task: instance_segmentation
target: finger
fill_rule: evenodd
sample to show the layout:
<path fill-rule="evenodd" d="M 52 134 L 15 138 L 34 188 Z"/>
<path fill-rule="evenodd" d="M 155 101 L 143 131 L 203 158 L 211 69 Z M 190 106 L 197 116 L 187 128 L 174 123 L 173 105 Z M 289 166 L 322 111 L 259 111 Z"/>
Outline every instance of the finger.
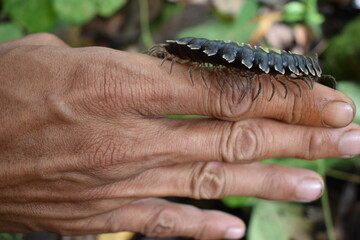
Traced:
<path fill-rule="evenodd" d="M 116 197 L 120 196 L 133 197 L 146 197 L 150 196 L 159 197 L 173 196 L 182 197 L 187 197 L 199 199 L 218 199 L 229 196 L 248 196 L 274 200 L 304 202 L 309 202 L 318 199 L 322 194 L 324 188 L 324 184 L 320 175 L 314 172 L 309 170 L 277 165 L 261 163 L 243 164 L 234 164 L 214 162 L 195 163 L 181 164 L 148 170 L 138 175 L 131 180 L 124 182 L 118 182 L 111 185 L 100 187 L 97 190 L 106 194 L 107 197 Z"/>
<path fill-rule="evenodd" d="M 344 128 L 332 128 L 310 127 L 286 124 L 278 121 L 267 119 L 253 119 L 236 122 L 230 122 L 213 119 L 143 119 L 138 128 L 142 130 L 133 133 L 131 129 L 128 135 L 133 137 L 128 138 L 127 142 L 132 150 L 124 152 L 117 144 L 122 141 L 123 131 L 111 127 L 112 134 L 110 139 L 106 132 L 102 128 L 98 135 L 104 144 L 100 146 L 90 143 L 90 146 L 84 145 L 83 160 L 84 164 L 89 162 L 89 159 L 94 159 L 93 151 L 89 151 L 90 147 L 96 146 L 96 152 L 101 152 L 95 162 L 102 168 L 106 167 L 106 171 L 96 172 L 96 176 L 109 180 L 118 179 L 119 174 L 137 173 L 141 170 L 190 162 L 206 162 L 213 161 L 233 163 L 247 163 L 265 159 L 284 157 L 292 158 L 311 159 L 327 158 L 331 157 L 338 158 L 348 158 L 360 154 L 360 125 L 352 124 Z M 124 159 L 132 159 L 129 172 L 123 169 Z"/>
<path fill-rule="evenodd" d="M 147 132 L 153 137 L 144 137 L 145 142 L 134 143 L 134 149 L 137 149 L 133 159 L 149 159 L 143 166 L 160 166 L 188 162 L 215 161 L 235 163 L 246 163 L 266 159 L 284 157 L 305 159 L 334 158 L 348 158 L 360 154 L 360 125 L 352 124 L 347 127 L 338 129 L 292 125 L 269 119 L 253 119 L 236 122 L 231 122 L 209 119 L 189 119 L 185 120 L 171 119 L 152 119 L 152 133 Z M 151 157 L 147 154 L 151 151 Z"/>
<path fill-rule="evenodd" d="M 63 235 L 88 234 L 125 231 L 140 232 L 148 236 L 166 237 L 175 236 L 193 237 L 199 239 L 236 239 L 240 238 L 244 235 L 245 229 L 244 223 L 237 218 L 228 214 L 217 211 L 212 211 L 200 210 L 195 207 L 167 202 L 168 201 L 157 199 L 143 199 L 132 203 L 111 212 L 94 217 L 78 221 L 52 222 L 48 226 L 44 226 L 42 230 L 51 228 L 55 229 Z"/>
<path fill-rule="evenodd" d="M 43 45 L 54 46 L 65 47 L 69 47 L 66 43 L 56 36 L 52 34 L 46 33 L 38 33 L 34 34 L 31 34 L 19 39 L 14 40 L 3 43 L 1 43 L 2 46 L 7 47 L 15 47 L 25 45 Z"/>
<path fill-rule="evenodd" d="M 236 88 L 232 88 L 225 84 L 222 91 L 214 84 L 208 89 L 200 82 L 200 69 L 194 69 L 192 74 L 196 81 L 193 87 L 189 81 L 188 65 L 175 64 L 173 71 L 170 75 L 166 66 L 159 66 L 161 60 L 153 57 L 149 57 L 142 55 L 129 55 L 127 64 L 134 66 L 134 71 L 141 72 L 143 78 L 152 83 L 147 85 L 144 93 L 144 88 L 140 88 L 142 97 L 146 98 L 147 104 L 143 104 L 139 105 L 140 111 L 148 115 L 181 114 L 194 114 L 214 117 L 229 120 L 239 120 L 248 118 L 263 117 L 276 119 L 290 123 L 318 126 L 323 126 L 342 127 L 348 125 L 353 119 L 355 110 L 355 106 L 351 99 L 342 93 L 322 85 L 316 83 L 314 89 L 309 89 L 304 81 L 297 79 L 302 89 L 302 97 L 299 96 L 298 89 L 295 85 L 284 80 L 288 87 L 289 92 L 288 97 L 284 100 L 284 88 L 276 81 L 270 79 L 272 75 L 265 75 L 261 78 L 262 84 L 262 91 L 258 98 L 254 102 L 250 96 L 241 100 L 244 93 L 244 89 L 237 90 Z M 216 83 L 216 74 L 210 74 L 211 72 L 205 75 L 209 83 Z M 270 102 L 269 97 L 273 91 L 271 82 L 274 82 L 277 93 Z M 257 90 L 255 86 L 254 93 Z"/>

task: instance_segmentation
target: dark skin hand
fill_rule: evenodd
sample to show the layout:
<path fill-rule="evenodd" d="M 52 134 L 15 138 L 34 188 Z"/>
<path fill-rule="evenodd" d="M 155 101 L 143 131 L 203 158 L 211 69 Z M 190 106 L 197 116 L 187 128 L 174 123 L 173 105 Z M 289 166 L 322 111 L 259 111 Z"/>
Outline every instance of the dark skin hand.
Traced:
<path fill-rule="evenodd" d="M 172 74 L 168 73 L 168 65 L 158 66 L 161 60 L 150 56 L 96 47 L 72 49 L 53 35 L 37 33 L 18 40 L 0 44 L 0 188 L 0 232 L 50 231 L 66 235 L 103 233 L 127 230 L 154 236 L 185 236 L 203 239 L 240 238 L 245 232 L 244 223 L 236 217 L 217 211 L 201 210 L 191 206 L 172 203 L 158 198 L 168 196 L 189 197 L 199 199 L 214 199 L 230 196 L 254 196 L 266 199 L 305 202 L 313 201 L 321 196 L 324 183 L 319 174 L 308 170 L 268 164 L 257 162 L 263 159 L 278 157 L 313 159 L 331 157 L 346 158 L 360 153 L 360 127 L 352 122 L 355 111 L 354 103 L 344 94 L 319 84 L 312 90 L 303 85 L 303 97 L 298 97 L 294 88 L 284 100 L 281 87 L 270 103 L 267 99 L 272 94 L 269 82 L 263 82 L 264 91 L 254 103 L 247 96 L 240 105 L 241 91 L 231 90 L 227 85 L 222 93 L 214 84 L 208 90 L 197 77 L 192 87 L 186 65 L 175 64 Z M 196 119 L 169 119 L 158 117 L 166 114 L 195 114 L 211 117 Z M 209 82 L 216 82 L 208 75 Z"/>

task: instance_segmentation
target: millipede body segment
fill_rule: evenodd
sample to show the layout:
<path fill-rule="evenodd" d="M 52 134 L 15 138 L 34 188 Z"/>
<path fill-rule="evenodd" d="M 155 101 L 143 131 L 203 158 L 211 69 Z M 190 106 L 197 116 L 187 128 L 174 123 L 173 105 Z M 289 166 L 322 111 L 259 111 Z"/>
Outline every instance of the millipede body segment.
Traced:
<path fill-rule="evenodd" d="M 155 56 L 172 61 L 171 68 L 174 62 L 191 63 L 190 67 L 221 67 L 221 71 L 225 70 L 232 73 L 237 72 L 241 77 L 247 76 L 250 85 L 256 77 L 260 85 L 261 83 L 259 76 L 268 75 L 270 81 L 276 81 L 283 85 L 287 93 L 287 86 L 285 82 L 278 77 L 281 75 L 298 87 L 301 95 L 301 86 L 294 80 L 304 80 L 311 89 L 315 81 L 322 79 L 329 79 L 333 82 L 333 86 L 336 87 L 336 82 L 333 77 L 323 74 L 318 62 L 317 57 L 313 58 L 306 56 L 284 51 L 280 51 L 268 50 L 261 47 L 253 46 L 246 44 L 241 44 L 234 42 L 227 42 L 215 40 L 209 40 L 202 38 L 197 38 L 187 37 L 175 40 L 167 40 L 165 44 L 156 45 L 148 51 L 149 54 Z M 272 98 L 275 90 L 275 86 L 272 82 L 273 89 Z M 201 76 L 205 84 L 207 85 L 205 81 L 201 71 Z M 192 81 L 191 68 L 189 74 Z M 257 98 L 261 90 L 256 94 Z M 257 88 L 261 89 L 261 85 Z"/>

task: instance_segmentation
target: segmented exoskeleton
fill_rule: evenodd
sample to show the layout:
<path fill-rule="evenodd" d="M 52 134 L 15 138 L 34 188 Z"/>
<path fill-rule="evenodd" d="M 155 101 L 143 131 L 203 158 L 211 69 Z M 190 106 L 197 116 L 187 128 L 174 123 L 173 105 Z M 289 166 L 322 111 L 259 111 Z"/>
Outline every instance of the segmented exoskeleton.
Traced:
<path fill-rule="evenodd" d="M 317 60 L 317 56 L 313 58 L 284 51 L 267 50 L 261 47 L 253 46 L 246 44 L 239 44 L 235 42 L 227 42 L 215 40 L 209 40 L 202 38 L 197 38 L 188 37 L 175 40 L 167 40 L 165 44 L 160 44 L 156 45 L 149 50 L 148 54 L 158 57 L 163 59 L 162 64 L 167 60 L 171 60 L 170 73 L 175 62 L 186 63 L 190 63 L 189 73 L 192 83 L 194 84 L 192 69 L 200 67 L 200 75 L 206 87 L 209 87 L 204 77 L 204 68 L 216 70 L 217 76 L 221 75 L 231 88 L 233 86 L 232 81 L 240 90 L 239 81 L 245 91 L 242 99 L 246 96 L 248 92 L 252 92 L 254 82 L 257 78 L 258 85 L 257 90 L 252 99 L 255 100 L 260 94 L 262 90 L 262 76 L 266 75 L 270 81 L 272 88 L 272 93 L 268 101 L 272 99 L 275 93 L 275 86 L 273 81 L 280 83 L 285 89 L 284 99 L 288 94 L 288 90 L 287 81 L 293 84 L 299 89 L 300 97 L 302 94 L 302 88 L 298 81 L 303 81 L 312 89 L 316 81 L 327 79 L 331 80 L 333 84 L 333 88 L 336 88 L 336 81 L 332 76 L 326 75 L 322 75 L 322 71 Z M 216 76 L 216 81 L 222 90 L 223 86 Z"/>

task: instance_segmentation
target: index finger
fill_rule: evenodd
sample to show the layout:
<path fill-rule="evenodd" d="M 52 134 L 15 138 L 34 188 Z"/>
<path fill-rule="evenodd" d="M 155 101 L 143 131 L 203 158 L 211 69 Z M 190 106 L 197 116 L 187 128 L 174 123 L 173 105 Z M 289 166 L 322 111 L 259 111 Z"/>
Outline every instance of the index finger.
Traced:
<path fill-rule="evenodd" d="M 236 121 L 249 118 L 268 118 L 280 120 L 288 123 L 317 126 L 343 127 L 351 123 L 355 114 L 355 106 L 352 100 L 343 93 L 317 83 L 310 89 L 304 81 L 296 81 L 303 91 L 300 97 L 298 86 L 287 82 L 288 93 L 285 99 L 285 89 L 280 82 L 270 81 L 269 76 L 265 75 L 260 79 L 262 87 L 261 92 L 256 100 L 252 100 L 259 87 L 258 82 L 252 92 L 243 98 L 245 90 L 241 84 L 239 90 L 235 84 L 231 87 L 224 78 L 219 80 L 219 75 L 208 69 L 192 69 L 192 79 L 195 85 L 192 85 L 189 73 L 190 65 L 174 63 L 170 74 L 169 69 L 173 63 L 167 61 L 161 66 L 161 59 L 149 56 L 135 54 L 133 58 L 141 67 L 142 77 L 151 82 L 145 90 L 147 103 L 154 107 L 145 115 L 186 114 L 202 115 L 227 120 Z M 276 89 L 276 94 L 269 100 L 273 93 L 272 83 Z M 223 81 L 222 89 L 216 85 L 218 81 Z M 202 75 L 209 86 L 208 88 L 204 85 Z"/>

